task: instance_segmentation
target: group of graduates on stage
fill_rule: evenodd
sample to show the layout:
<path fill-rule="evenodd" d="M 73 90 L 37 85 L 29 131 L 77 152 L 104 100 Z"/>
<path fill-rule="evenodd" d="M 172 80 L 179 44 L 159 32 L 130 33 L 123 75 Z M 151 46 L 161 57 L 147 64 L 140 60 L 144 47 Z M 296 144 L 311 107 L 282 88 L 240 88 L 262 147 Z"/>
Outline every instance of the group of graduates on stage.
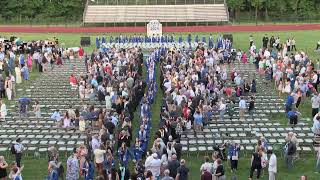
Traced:
<path fill-rule="evenodd" d="M 123 43 L 121 44 L 128 43 L 175 43 L 176 41 L 174 34 L 168 35 L 160 35 L 162 36 L 157 35 L 151 36 L 153 37 L 139 35 L 127 36 L 123 35 L 119 34 L 121 35 L 115 37 L 111 36 L 110 36 L 108 44 L 117 43 Z M 197 43 L 208 43 L 208 46 L 210 49 L 215 48 L 220 49 L 231 50 L 232 48 L 232 42 L 229 38 L 225 38 L 221 35 L 219 35 L 215 43 L 213 36 L 210 33 L 210 35 L 207 42 L 206 36 L 203 36 L 201 42 L 198 35 L 194 35 L 194 42 Z M 100 48 L 102 44 L 106 44 L 108 39 L 104 36 L 100 37 L 96 37 L 96 46 L 98 50 Z M 186 41 L 189 45 L 192 43 L 193 38 L 191 34 L 188 34 Z M 178 43 L 180 44 L 184 42 L 184 39 L 181 35 L 178 39 Z"/>

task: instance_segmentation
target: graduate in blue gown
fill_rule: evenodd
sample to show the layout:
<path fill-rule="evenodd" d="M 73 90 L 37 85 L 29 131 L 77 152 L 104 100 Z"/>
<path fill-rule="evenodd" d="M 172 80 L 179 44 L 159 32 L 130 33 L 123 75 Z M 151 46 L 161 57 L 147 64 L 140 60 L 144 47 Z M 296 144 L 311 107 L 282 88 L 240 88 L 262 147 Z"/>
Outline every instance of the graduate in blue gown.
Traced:
<path fill-rule="evenodd" d="M 174 41 L 174 34 L 172 34 L 170 38 L 170 42 L 173 43 Z"/>
<path fill-rule="evenodd" d="M 204 35 L 202 38 L 202 43 L 206 43 L 206 37 Z"/>
<path fill-rule="evenodd" d="M 191 43 L 192 39 L 191 34 L 188 34 L 187 41 L 189 44 Z"/>
<path fill-rule="evenodd" d="M 101 42 L 102 44 L 106 43 L 106 39 L 105 36 L 103 36 Z"/>
<path fill-rule="evenodd" d="M 100 39 L 97 35 L 96 40 L 96 48 L 99 49 L 100 47 Z"/>
<path fill-rule="evenodd" d="M 223 39 L 222 35 L 219 35 L 219 36 L 217 40 L 217 48 L 219 49 L 223 48 Z"/>
<path fill-rule="evenodd" d="M 197 43 L 199 42 L 199 38 L 198 35 L 196 35 L 195 40 L 196 44 Z"/>
<path fill-rule="evenodd" d="M 113 42 L 113 38 L 114 37 L 110 36 L 109 43 L 112 44 Z"/>
<path fill-rule="evenodd" d="M 182 45 L 183 40 L 181 34 L 178 41 L 180 45 L 181 43 Z"/>
<path fill-rule="evenodd" d="M 231 50 L 232 46 L 232 44 L 230 40 L 228 39 L 226 39 L 225 42 L 226 46 L 225 44 L 225 49 L 229 51 Z"/>
<path fill-rule="evenodd" d="M 214 48 L 214 40 L 211 34 L 208 41 L 208 45 L 210 49 Z"/>

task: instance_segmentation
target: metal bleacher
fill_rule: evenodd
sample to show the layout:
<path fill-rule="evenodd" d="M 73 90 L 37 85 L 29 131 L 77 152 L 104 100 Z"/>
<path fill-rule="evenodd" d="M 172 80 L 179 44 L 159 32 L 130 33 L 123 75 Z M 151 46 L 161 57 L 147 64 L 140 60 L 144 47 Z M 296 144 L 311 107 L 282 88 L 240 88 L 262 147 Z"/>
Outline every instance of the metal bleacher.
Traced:
<path fill-rule="evenodd" d="M 151 20 L 158 20 L 161 22 L 226 22 L 229 20 L 227 6 L 223 2 L 220 4 L 177 4 L 145 5 L 97 5 L 87 4 L 84 12 L 83 19 L 83 23 L 139 23 L 148 22 Z"/>

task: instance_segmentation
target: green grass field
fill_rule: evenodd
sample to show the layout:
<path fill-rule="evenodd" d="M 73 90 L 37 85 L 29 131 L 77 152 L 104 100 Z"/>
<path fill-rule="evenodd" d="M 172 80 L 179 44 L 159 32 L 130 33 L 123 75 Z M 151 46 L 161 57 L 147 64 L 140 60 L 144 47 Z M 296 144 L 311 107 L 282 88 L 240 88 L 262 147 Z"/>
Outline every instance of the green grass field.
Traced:
<path fill-rule="evenodd" d="M 319 175 L 314 173 L 315 169 L 315 155 L 302 155 L 300 160 L 296 161 L 294 170 L 288 172 L 284 166 L 284 161 L 278 152 L 278 169 L 279 173 L 277 179 L 282 180 L 296 180 L 302 175 L 307 175 L 309 180 L 320 180 Z M 298 50 L 303 50 L 314 60 L 320 59 L 320 56 L 314 53 L 314 49 L 317 42 L 320 38 L 320 31 L 289 31 L 285 32 L 266 32 L 269 35 L 280 36 L 282 43 L 289 37 L 295 36 Z M 20 37 L 24 40 L 52 39 L 53 36 L 59 38 L 59 42 L 64 44 L 65 47 L 70 47 L 79 46 L 80 42 L 80 37 L 85 36 L 91 36 L 91 46 L 84 49 L 88 52 L 91 53 L 95 46 L 95 38 L 98 34 L 72 34 L 50 33 L 33 34 L 23 33 L 16 33 L 13 35 Z M 47 161 L 46 156 L 42 155 L 42 158 L 34 158 L 31 156 L 23 158 L 23 164 L 25 164 L 25 169 L 23 173 L 24 180 L 39 180 L 44 179 L 47 171 Z M 249 44 L 248 39 L 250 34 L 254 35 L 255 42 L 258 48 L 262 44 L 261 40 L 265 32 L 234 32 L 233 37 L 234 42 L 233 47 L 244 50 L 248 48 Z M 187 157 L 187 152 L 183 152 L 183 156 L 187 161 L 187 165 L 190 169 L 190 180 L 196 180 L 200 179 L 200 167 L 203 161 L 203 154 L 198 155 L 194 153 Z M 236 174 L 231 174 L 229 167 L 226 172 L 229 180 L 234 175 L 240 180 L 246 180 L 249 174 L 249 165 L 250 163 L 249 156 L 246 157 L 242 156 L 239 163 L 239 169 Z M 159 120 L 160 108 L 163 96 L 160 88 L 157 94 L 155 102 L 152 107 L 152 136 L 157 128 Z M 310 101 L 306 101 L 300 108 L 303 117 L 311 118 L 311 108 Z M 272 120 L 285 124 L 285 115 L 273 115 Z M 199 40 L 203 36 L 209 36 L 211 33 L 199 33 Z M 0 36 L 5 36 L 9 37 L 13 33 L 2 33 Z M 104 35 L 108 36 L 112 35 L 115 36 L 116 34 L 105 33 L 107 34 L 99 34 L 99 36 Z M 7 159 L 9 163 L 12 159 L 11 154 Z M 157 74 L 157 83 L 160 84 L 159 79 L 159 74 Z M 218 33 L 212 33 L 216 39 Z M 66 158 L 64 155 L 62 159 L 66 163 Z M 265 175 L 262 179 L 267 179 L 267 172 Z M 182 35 L 186 37 L 188 33 L 183 33 Z M 177 39 L 180 34 L 175 33 Z M 37 73 L 35 73 L 33 79 L 37 77 Z M 139 113 L 135 113 L 136 117 Z M 137 127 L 136 123 L 133 127 Z M 159 73 L 159 66 L 157 70 Z M 228 167 L 227 163 L 224 164 Z M 24 86 L 28 86 L 26 83 Z"/>

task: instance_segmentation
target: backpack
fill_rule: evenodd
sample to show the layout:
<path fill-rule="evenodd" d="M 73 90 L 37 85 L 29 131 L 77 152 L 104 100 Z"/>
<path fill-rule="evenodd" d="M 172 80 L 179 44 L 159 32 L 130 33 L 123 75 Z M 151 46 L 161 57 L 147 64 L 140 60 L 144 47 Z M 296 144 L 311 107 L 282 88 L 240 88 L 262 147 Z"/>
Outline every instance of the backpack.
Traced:
<path fill-rule="evenodd" d="M 17 154 L 16 150 L 14 146 L 14 144 L 12 144 L 10 150 L 12 154 Z"/>

